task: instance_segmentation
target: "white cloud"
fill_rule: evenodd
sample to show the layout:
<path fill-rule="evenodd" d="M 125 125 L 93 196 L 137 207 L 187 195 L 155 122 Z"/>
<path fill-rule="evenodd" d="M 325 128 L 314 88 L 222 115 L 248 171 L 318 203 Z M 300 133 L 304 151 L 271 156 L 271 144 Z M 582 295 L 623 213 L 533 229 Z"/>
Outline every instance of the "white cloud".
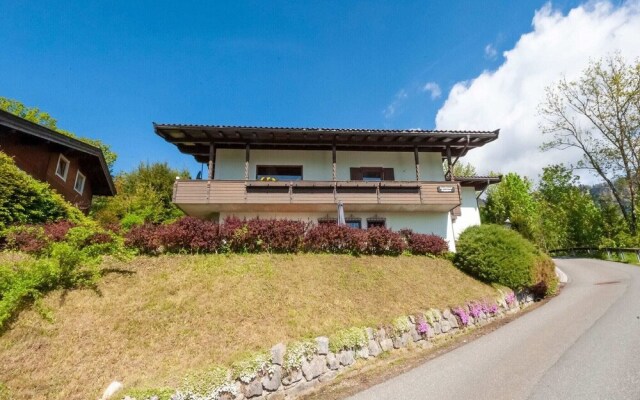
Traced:
<path fill-rule="evenodd" d="M 396 113 L 404 101 L 407 99 L 408 95 L 407 91 L 404 89 L 399 90 L 394 97 L 394 100 L 383 110 L 383 114 L 386 119 L 392 118 Z"/>
<path fill-rule="evenodd" d="M 435 82 L 428 82 L 423 86 L 422 91 L 430 93 L 431 99 L 436 99 L 440 97 L 442 93 L 440 86 Z"/>
<path fill-rule="evenodd" d="M 486 58 L 492 60 L 496 58 L 498 53 L 496 48 L 495 48 L 493 44 L 487 44 L 484 49 L 485 57 Z"/>
<path fill-rule="evenodd" d="M 554 163 L 573 163 L 581 156 L 577 153 L 568 151 L 540 152 L 539 145 L 547 139 L 539 130 L 540 118 L 537 113 L 537 106 L 544 98 L 544 88 L 556 82 L 564 75 L 569 79 L 576 79 L 591 59 L 596 59 L 618 51 L 630 62 L 640 56 L 640 0 L 633 0 L 616 7 L 605 1 L 591 2 L 573 9 L 565 16 L 548 5 L 537 11 L 533 19 L 533 31 L 521 36 L 514 48 L 504 53 L 505 61 L 497 70 L 484 72 L 471 81 L 459 82 L 453 86 L 445 103 L 438 112 L 436 118 L 436 129 L 491 129 L 502 128 L 499 139 L 479 149 L 472 150 L 464 161 L 473 163 L 481 173 L 491 170 L 505 172 L 514 171 L 536 179 L 544 166 Z"/>

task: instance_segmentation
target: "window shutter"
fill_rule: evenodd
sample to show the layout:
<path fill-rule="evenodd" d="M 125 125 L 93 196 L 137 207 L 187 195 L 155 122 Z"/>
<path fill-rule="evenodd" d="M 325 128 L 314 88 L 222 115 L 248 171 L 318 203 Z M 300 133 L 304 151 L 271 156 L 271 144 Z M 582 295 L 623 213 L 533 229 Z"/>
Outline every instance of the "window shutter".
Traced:
<path fill-rule="evenodd" d="M 355 181 L 359 181 L 363 180 L 363 176 L 361 168 L 356 168 L 352 167 L 351 169 L 350 167 L 350 179 Z"/>
<path fill-rule="evenodd" d="M 384 168 L 383 171 L 383 180 L 388 181 L 393 181 L 395 180 L 394 175 L 394 169 L 392 168 Z"/>

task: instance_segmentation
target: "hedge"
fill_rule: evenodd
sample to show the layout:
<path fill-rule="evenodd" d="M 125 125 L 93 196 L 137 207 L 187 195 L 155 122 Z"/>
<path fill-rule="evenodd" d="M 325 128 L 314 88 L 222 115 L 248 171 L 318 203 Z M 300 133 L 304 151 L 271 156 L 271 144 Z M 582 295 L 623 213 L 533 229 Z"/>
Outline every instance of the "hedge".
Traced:
<path fill-rule="evenodd" d="M 434 235 L 413 234 L 409 237 L 386 228 L 377 227 L 364 230 L 336 224 L 327 224 L 311 225 L 298 221 L 278 219 L 257 219 L 241 220 L 235 217 L 226 218 L 220 226 L 215 222 L 189 217 L 184 217 L 172 223 L 161 225 L 153 225 L 149 224 L 132 228 L 125 236 L 125 244 L 145 254 L 176 253 L 186 252 L 192 253 L 251 252 L 295 253 L 301 251 L 317 253 L 349 254 L 358 255 L 362 254 L 396 256 L 408 251 L 417 255 L 442 255 L 449 250 L 446 240 Z"/>
<path fill-rule="evenodd" d="M 515 289 L 534 289 L 538 295 L 543 295 L 555 291 L 557 280 L 553 261 L 517 232 L 497 225 L 486 224 L 467 228 L 460 236 L 457 243 L 457 252 L 454 259 L 455 265 L 462 270 L 486 282 L 495 283 Z"/>

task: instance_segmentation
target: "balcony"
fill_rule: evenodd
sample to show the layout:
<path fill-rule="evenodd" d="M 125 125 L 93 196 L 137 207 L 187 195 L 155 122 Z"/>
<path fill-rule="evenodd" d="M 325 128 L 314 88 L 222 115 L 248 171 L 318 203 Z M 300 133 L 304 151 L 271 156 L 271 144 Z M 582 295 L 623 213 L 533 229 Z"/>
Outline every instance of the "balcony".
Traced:
<path fill-rule="evenodd" d="M 396 181 L 369 182 L 365 181 L 305 181 L 279 182 L 216 180 L 177 180 L 174 185 L 173 202 L 189 215 L 203 216 L 219 212 L 255 212 L 259 211 L 278 212 L 334 212 L 339 201 L 343 202 L 347 211 L 381 212 L 385 211 L 404 212 L 418 211 L 427 212 L 447 212 L 460 205 L 460 185 L 456 182 Z"/>

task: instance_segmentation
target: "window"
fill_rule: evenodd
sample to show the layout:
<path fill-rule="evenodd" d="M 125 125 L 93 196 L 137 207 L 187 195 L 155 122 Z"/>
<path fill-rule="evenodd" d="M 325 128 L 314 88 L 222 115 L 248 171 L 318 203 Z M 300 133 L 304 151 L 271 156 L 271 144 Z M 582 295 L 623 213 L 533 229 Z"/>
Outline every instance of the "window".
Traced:
<path fill-rule="evenodd" d="M 83 194 L 84 186 L 85 186 L 86 178 L 80 171 L 78 171 L 76 177 L 74 188 L 75 191 L 80 194 Z"/>
<path fill-rule="evenodd" d="M 394 168 L 370 167 L 361 167 L 359 168 L 350 168 L 350 176 L 351 180 L 362 181 L 394 181 Z"/>
<path fill-rule="evenodd" d="M 303 179 L 302 166 L 261 166 L 256 166 L 256 180 L 264 180 L 287 181 L 297 181 Z"/>
<path fill-rule="evenodd" d="M 346 218 L 345 221 L 346 225 L 352 228 L 354 228 L 361 229 L 362 227 L 361 219 L 359 218 Z"/>
<path fill-rule="evenodd" d="M 319 223 L 317 224 L 337 224 L 337 218 L 325 217 L 321 217 L 323 218 L 318 218 L 317 222 Z"/>
<path fill-rule="evenodd" d="M 385 218 L 375 217 L 370 217 L 372 218 L 367 218 L 367 228 L 380 227 L 386 227 L 386 220 Z"/>
<path fill-rule="evenodd" d="M 57 163 L 56 170 L 56 175 L 62 179 L 64 181 L 66 181 L 70 163 L 68 159 L 66 158 L 61 154 L 60 155 Z"/>

